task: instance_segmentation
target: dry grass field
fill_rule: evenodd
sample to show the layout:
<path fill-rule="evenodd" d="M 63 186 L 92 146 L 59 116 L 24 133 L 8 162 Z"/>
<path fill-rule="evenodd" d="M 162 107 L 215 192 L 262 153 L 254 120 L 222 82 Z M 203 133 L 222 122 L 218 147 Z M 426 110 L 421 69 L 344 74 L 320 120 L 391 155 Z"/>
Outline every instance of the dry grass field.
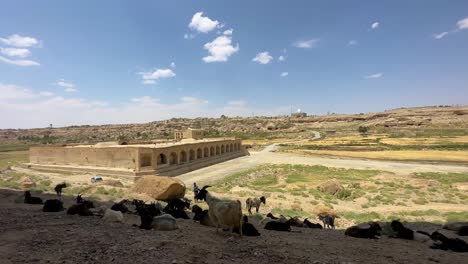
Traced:
<path fill-rule="evenodd" d="M 439 173 L 417 173 L 409 175 L 397 175 L 391 172 L 374 170 L 345 169 L 320 166 L 286 165 L 265 165 L 257 168 L 229 176 L 213 184 L 213 191 L 221 196 L 244 200 L 251 197 L 267 196 L 267 205 L 260 209 L 261 214 L 265 214 L 271 211 L 276 214 L 316 218 L 315 214 L 319 211 L 328 208 L 334 210 L 342 217 L 338 219 L 338 226 L 345 227 L 351 224 L 374 220 L 383 220 L 398 219 L 414 221 L 444 222 L 448 220 L 461 220 L 468 221 L 468 196 L 465 191 L 468 186 L 468 174 L 454 173 L 447 174 Z M 335 180 L 345 188 L 334 195 L 320 191 L 317 187 L 330 180 Z"/>

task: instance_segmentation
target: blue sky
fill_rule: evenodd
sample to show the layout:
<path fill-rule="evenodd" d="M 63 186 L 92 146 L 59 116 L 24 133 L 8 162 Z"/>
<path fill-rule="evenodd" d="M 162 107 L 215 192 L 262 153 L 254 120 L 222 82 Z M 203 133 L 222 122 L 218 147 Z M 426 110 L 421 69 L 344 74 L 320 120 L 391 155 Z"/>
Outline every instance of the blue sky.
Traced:
<path fill-rule="evenodd" d="M 0 128 L 44 127 L 51 123 L 57 125 L 145 122 L 175 117 L 272 115 L 289 114 L 291 107 L 311 114 L 368 112 L 406 106 L 468 104 L 468 2 L 463 0 L 444 1 L 436 0 L 392 1 L 118 1 L 15 1 L 2 1 L 0 12 Z"/>

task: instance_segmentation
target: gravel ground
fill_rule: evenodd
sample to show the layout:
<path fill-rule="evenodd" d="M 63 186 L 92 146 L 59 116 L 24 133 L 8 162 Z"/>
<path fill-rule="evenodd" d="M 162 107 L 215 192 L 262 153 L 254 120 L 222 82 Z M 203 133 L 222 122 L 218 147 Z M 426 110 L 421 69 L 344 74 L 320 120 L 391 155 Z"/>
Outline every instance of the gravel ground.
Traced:
<path fill-rule="evenodd" d="M 14 202 L 23 194 L 17 191 L 0 190 L 0 263 L 177 263 L 332 263 L 468 263 L 468 253 L 457 253 L 430 249 L 427 245 L 418 242 L 384 238 L 377 240 L 356 239 L 344 236 L 344 230 L 320 230 L 297 228 L 290 233 L 276 232 L 259 229 L 262 235 L 258 237 L 240 237 L 221 231 L 218 235 L 213 228 L 202 226 L 190 220 L 178 220 L 180 229 L 176 231 L 168 231 L 140 230 L 130 224 L 138 222 L 136 216 L 126 215 L 126 223 L 113 224 L 105 223 L 98 216 L 90 217 L 69 216 L 64 213 L 43 213 L 40 205 L 28 205 Z M 64 197 L 65 206 L 73 203 L 72 197 Z M 426 231 L 432 231 L 437 226 L 426 224 Z M 52 195 L 43 195 L 42 198 L 52 198 Z"/>

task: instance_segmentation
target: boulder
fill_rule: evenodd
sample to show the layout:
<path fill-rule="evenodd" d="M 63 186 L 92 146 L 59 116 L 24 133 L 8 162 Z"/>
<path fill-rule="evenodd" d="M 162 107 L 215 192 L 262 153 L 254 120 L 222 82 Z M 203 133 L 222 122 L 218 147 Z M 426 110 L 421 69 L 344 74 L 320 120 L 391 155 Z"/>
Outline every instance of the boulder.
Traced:
<path fill-rule="evenodd" d="M 165 201 L 176 198 L 183 198 L 185 195 L 186 188 L 184 183 L 177 179 L 171 177 L 155 176 L 144 176 L 136 181 L 132 189 L 133 192 L 146 195 L 154 199 L 159 200 Z"/>
<path fill-rule="evenodd" d="M 334 180 L 330 180 L 323 183 L 319 186 L 318 185 L 318 190 L 320 190 L 322 192 L 328 193 L 332 195 L 334 195 L 338 192 L 344 189 L 344 188 L 338 181 L 333 179 Z"/>

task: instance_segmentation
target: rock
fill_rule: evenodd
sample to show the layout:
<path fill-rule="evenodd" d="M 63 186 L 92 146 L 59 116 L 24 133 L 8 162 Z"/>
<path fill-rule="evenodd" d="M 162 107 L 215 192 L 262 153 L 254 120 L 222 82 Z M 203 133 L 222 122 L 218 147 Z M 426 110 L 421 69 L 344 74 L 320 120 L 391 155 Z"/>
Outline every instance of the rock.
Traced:
<path fill-rule="evenodd" d="M 147 195 L 154 199 L 166 201 L 171 199 L 178 198 L 183 198 L 185 195 L 186 188 L 184 183 L 177 179 L 169 177 L 155 176 L 144 176 L 137 180 L 132 189 L 132 191 L 138 193 Z"/>
<path fill-rule="evenodd" d="M 338 192 L 344 189 L 344 188 L 337 180 L 333 179 L 323 183 L 319 186 L 318 185 L 318 190 L 320 190 L 322 192 L 328 193 L 332 195 L 334 195 Z"/>

